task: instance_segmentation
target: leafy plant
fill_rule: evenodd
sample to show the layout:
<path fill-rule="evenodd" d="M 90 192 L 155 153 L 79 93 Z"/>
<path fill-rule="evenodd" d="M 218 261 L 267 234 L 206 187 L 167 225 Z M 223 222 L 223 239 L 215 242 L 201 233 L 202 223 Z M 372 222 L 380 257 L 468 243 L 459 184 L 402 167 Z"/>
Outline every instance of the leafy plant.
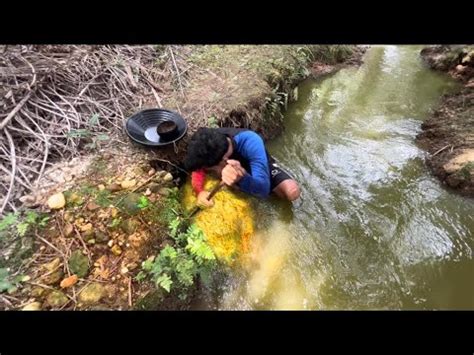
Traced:
<path fill-rule="evenodd" d="M 16 223 L 18 218 L 18 213 L 10 213 L 4 217 L 0 222 L 0 231 L 2 231 L 6 230 L 12 225 Z"/>
<path fill-rule="evenodd" d="M 5 291 L 10 294 L 16 291 L 18 287 L 21 282 L 27 281 L 31 278 L 30 277 L 23 275 L 19 275 L 13 278 L 11 278 L 7 269 L 5 268 L 0 268 L 0 293 L 5 292 Z"/>
<path fill-rule="evenodd" d="M 29 231 L 31 227 L 37 225 L 40 227 L 45 227 L 47 223 L 47 222 L 50 218 L 46 216 L 42 217 L 35 212 L 33 211 L 27 211 L 26 216 L 22 222 L 17 225 L 17 232 L 20 237 L 23 237 Z"/>
<path fill-rule="evenodd" d="M 145 196 L 141 196 L 138 202 L 137 206 L 141 209 L 147 208 L 149 205 L 149 201 L 147 197 Z"/>
<path fill-rule="evenodd" d="M 30 229 L 36 226 L 41 227 L 46 227 L 47 222 L 50 218 L 44 215 L 40 215 L 33 211 L 26 211 L 26 212 L 23 218 L 19 218 L 20 213 L 16 212 L 14 213 L 10 213 L 3 218 L 0 222 L 0 232 L 6 231 L 15 226 L 13 233 L 21 237 L 25 236 Z"/>
<path fill-rule="evenodd" d="M 213 128 L 217 128 L 219 127 L 217 122 L 217 118 L 214 116 L 212 116 L 208 118 L 208 127 Z"/>
<path fill-rule="evenodd" d="M 90 142 L 84 145 L 85 148 L 94 149 L 100 146 L 100 142 L 106 141 L 110 139 L 109 135 L 105 134 L 97 134 L 87 129 L 74 129 L 69 131 L 66 135 L 71 138 L 87 139 Z M 91 118 L 89 122 L 92 126 L 93 125 L 98 123 L 98 115 L 97 118 L 94 114 Z"/>
<path fill-rule="evenodd" d="M 136 276 L 137 280 L 143 280 L 149 275 L 157 287 L 160 287 L 170 293 L 173 287 L 179 291 L 179 297 L 184 300 L 187 296 L 186 293 L 193 284 L 197 276 L 207 275 L 214 264 L 215 260 L 215 256 L 212 250 L 205 241 L 205 237 L 202 231 L 194 224 L 189 227 L 184 234 L 179 232 L 182 221 L 178 217 L 169 223 L 170 236 L 175 240 L 175 246 L 167 246 L 161 250 L 157 257 L 151 257 L 142 263 L 142 271 Z"/>

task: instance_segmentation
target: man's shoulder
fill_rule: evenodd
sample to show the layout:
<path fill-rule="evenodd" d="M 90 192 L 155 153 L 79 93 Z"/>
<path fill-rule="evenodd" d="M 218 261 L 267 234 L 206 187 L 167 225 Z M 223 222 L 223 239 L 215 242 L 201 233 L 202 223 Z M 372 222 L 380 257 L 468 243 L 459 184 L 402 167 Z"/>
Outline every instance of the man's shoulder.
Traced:
<path fill-rule="evenodd" d="M 260 135 L 256 132 L 251 130 L 243 130 L 245 131 L 240 132 L 235 136 L 236 138 L 239 137 L 240 139 L 244 138 L 246 139 L 263 141 L 263 140 Z"/>

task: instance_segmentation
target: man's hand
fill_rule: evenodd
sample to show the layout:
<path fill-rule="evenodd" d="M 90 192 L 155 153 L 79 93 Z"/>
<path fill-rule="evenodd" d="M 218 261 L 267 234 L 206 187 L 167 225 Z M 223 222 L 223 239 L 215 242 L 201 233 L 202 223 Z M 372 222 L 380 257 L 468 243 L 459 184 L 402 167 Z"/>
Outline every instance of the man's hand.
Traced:
<path fill-rule="evenodd" d="M 226 185 L 230 186 L 236 183 L 242 179 L 245 175 L 246 174 L 246 170 L 242 167 L 239 161 L 230 159 L 228 160 L 227 161 L 227 165 L 223 168 L 222 173 L 222 180 Z"/>
<path fill-rule="evenodd" d="M 214 206 L 214 201 L 210 200 L 208 200 L 208 195 L 209 197 L 210 192 L 204 190 L 199 193 L 197 197 L 197 205 L 201 207 L 210 207 Z"/>

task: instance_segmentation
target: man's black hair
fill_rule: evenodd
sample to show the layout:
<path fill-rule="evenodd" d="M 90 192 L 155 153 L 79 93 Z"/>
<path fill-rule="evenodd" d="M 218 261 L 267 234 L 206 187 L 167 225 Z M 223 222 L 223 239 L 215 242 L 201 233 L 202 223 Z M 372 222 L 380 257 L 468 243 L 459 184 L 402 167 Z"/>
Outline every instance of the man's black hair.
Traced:
<path fill-rule="evenodd" d="M 199 169 L 216 165 L 222 160 L 222 158 L 229 148 L 229 143 L 226 136 L 215 129 L 209 128 L 200 128 L 192 137 L 189 143 L 186 156 L 184 160 L 184 165 L 187 171 L 194 171 Z"/>

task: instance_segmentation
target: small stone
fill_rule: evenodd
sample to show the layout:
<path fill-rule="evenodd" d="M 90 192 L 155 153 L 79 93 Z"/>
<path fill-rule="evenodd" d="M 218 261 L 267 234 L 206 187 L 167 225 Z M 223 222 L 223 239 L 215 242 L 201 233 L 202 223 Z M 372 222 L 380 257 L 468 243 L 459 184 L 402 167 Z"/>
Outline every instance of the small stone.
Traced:
<path fill-rule="evenodd" d="M 114 244 L 114 240 L 110 240 L 107 244 L 111 249 Z"/>
<path fill-rule="evenodd" d="M 122 252 L 121 248 L 117 245 L 114 245 L 111 249 L 111 250 L 113 254 L 118 256 L 118 254 L 119 256 Z"/>
<path fill-rule="evenodd" d="M 173 179 L 173 177 L 171 173 L 167 173 L 163 178 L 163 181 L 168 182 L 172 181 Z"/>
<path fill-rule="evenodd" d="M 121 182 L 121 186 L 123 189 L 127 189 L 135 186 L 136 184 L 136 180 L 134 179 L 130 179 L 132 180 L 125 180 Z"/>
<path fill-rule="evenodd" d="M 121 241 L 119 241 L 118 244 L 119 246 L 123 246 L 123 242 Z"/>
<path fill-rule="evenodd" d="M 160 184 L 156 183 L 152 183 L 149 185 L 149 189 L 154 193 L 156 193 L 160 190 L 161 186 Z"/>
<path fill-rule="evenodd" d="M 47 271 L 52 272 L 54 271 L 60 266 L 61 262 L 60 258 L 56 258 L 50 262 L 46 264 L 43 264 L 43 266 Z"/>
<path fill-rule="evenodd" d="M 170 193 L 170 192 L 169 188 L 165 188 L 163 187 L 159 189 L 158 192 L 161 196 L 167 197 Z"/>
<path fill-rule="evenodd" d="M 95 235 L 97 242 L 102 243 L 108 242 L 109 240 L 109 238 L 107 234 L 101 231 L 96 231 Z"/>
<path fill-rule="evenodd" d="M 123 267 L 120 271 L 123 275 L 124 274 L 128 273 L 129 269 L 127 267 Z"/>
<path fill-rule="evenodd" d="M 146 196 L 150 196 L 152 192 L 151 191 L 148 187 L 144 194 Z"/>
<path fill-rule="evenodd" d="M 108 190 L 112 192 L 116 192 L 122 190 L 122 188 L 120 184 L 114 183 L 109 185 L 105 188 Z"/>
<path fill-rule="evenodd" d="M 83 255 L 81 251 L 79 250 L 75 250 L 71 255 L 68 262 L 69 268 L 72 273 L 77 275 L 78 277 L 82 278 L 86 276 L 89 270 L 89 262 L 87 257 Z"/>
<path fill-rule="evenodd" d="M 121 229 L 126 233 L 128 234 L 132 234 L 137 230 L 139 226 L 139 222 L 133 219 L 126 219 L 128 220 L 124 220 L 120 225 Z"/>
<path fill-rule="evenodd" d="M 104 294 L 104 288 L 101 284 L 97 283 L 91 283 L 83 289 L 81 293 L 79 295 L 79 301 L 83 303 L 88 305 L 96 303 L 100 301 Z"/>
<path fill-rule="evenodd" d="M 99 190 L 101 191 L 105 190 L 105 186 L 103 184 L 99 184 L 98 187 Z"/>
<path fill-rule="evenodd" d="M 156 170 L 152 168 L 152 170 L 151 168 L 148 172 L 148 176 L 150 176 L 150 177 L 154 175 L 156 172 Z"/>
<path fill-rule="evenodd" d="M 92 201 L 90 202 L 86 205 L 86 207 L 89 211 L 93 211 L 101 207 L 96 203 L 93 201 Z"/>
<path fill-rule="evenodd" d="M 87 240 L 87 243 L 91 245 L 92 245 L 96 243 L 96 240 L 94 239 L 91 239 Z"/>
<path fill-rule="evenodd" d="M 52 209 L 60 209 L 64 207 L 66 203 L 66 201 L 63 193 L 60 193 L 50 196 L 47 202 L 48 207 Z"/>
<path fill-rule="evenodd" d="M 72 224 L 68 223 L 67 223 L 64 228 L 64 235 L 65 237 L 69 237 L 73 232 L 74 231 L 73 226 Z"/>
<path fill-rule="evenodd" d="M 93 227 L 92 223 L 88 223 L 80 227 L 80 231 L 83 232 L 87 232 L 91 231 Z"/>
<path fill-rule="evenodd" d="M 33 302 L 27 305 L 22 308 L 23 311 L 32 311 L 41 310 L 41 303 L 39 302 Z"/>
<path fill-rule="evenodd" d="M 60 291 L 54 290 L 56 291 L 53 291 L 48 295 L 46 300 L 49 305 L 54 308 L 59 308 L 65 305 L 68 301 L 68 299 L 64 293 Z"/>
<path fill-rule="evenodd" d="M 30 295 L 35 298 L 39 298 L 44 295 L 45 291 L 46 290 L 42 287 L 37 287 L 39 286 L 32 288 Z"/>
<path fill-rule="evenodd" d="M 30 195 L 26 195 L 19 198 L 20 202 L 22 202 L 26 207 L 30 207 L 36 204 L 36 198 L 34 196 Z"/>
<path fill-rule="evenodd" d="M 63 218 L 64 220 L 68 222 L 72 222 L 74 221 L 74 217 L 72 213 L 69 212 L 65 212 Z"/>
<path fill-rule="evenodd" d="M 77 275 L 73 275 L 69 277 L 62 280 L 60 284 L 60 287 L 63 288 L 67 288 L 72 286 L 77 283 L 78 279 Z"/>
<path fill-rule="evenodd" d="M 162 178 L 168 173 L 167 171 L 163 170 L 161 170 L 158 174 L 159 177 Z"/>
<path fill-rule="evenodd" d="M 137 268 L 138 266 L 138 264 L 136 263 L 131 263 L 127 265 L 127 267 L 129 270 L 133 270 Z"/>
<path fill-rule="evenodd" d="M 118 209 L 114 207 L 111 207 L 111 214 L 112 218 L 115 218 L 116 217 L 118 213 Z"/>
<path fill-rule="evenodd" d="M 142 196 L 140 194 L 134 193 L 130 193 L 124 198 L 123 203 L 123 211 L 128 214 L 130 215 L 134 215 L 138 214 L 141 210 L 138 206 L 139 203 Z"/>

